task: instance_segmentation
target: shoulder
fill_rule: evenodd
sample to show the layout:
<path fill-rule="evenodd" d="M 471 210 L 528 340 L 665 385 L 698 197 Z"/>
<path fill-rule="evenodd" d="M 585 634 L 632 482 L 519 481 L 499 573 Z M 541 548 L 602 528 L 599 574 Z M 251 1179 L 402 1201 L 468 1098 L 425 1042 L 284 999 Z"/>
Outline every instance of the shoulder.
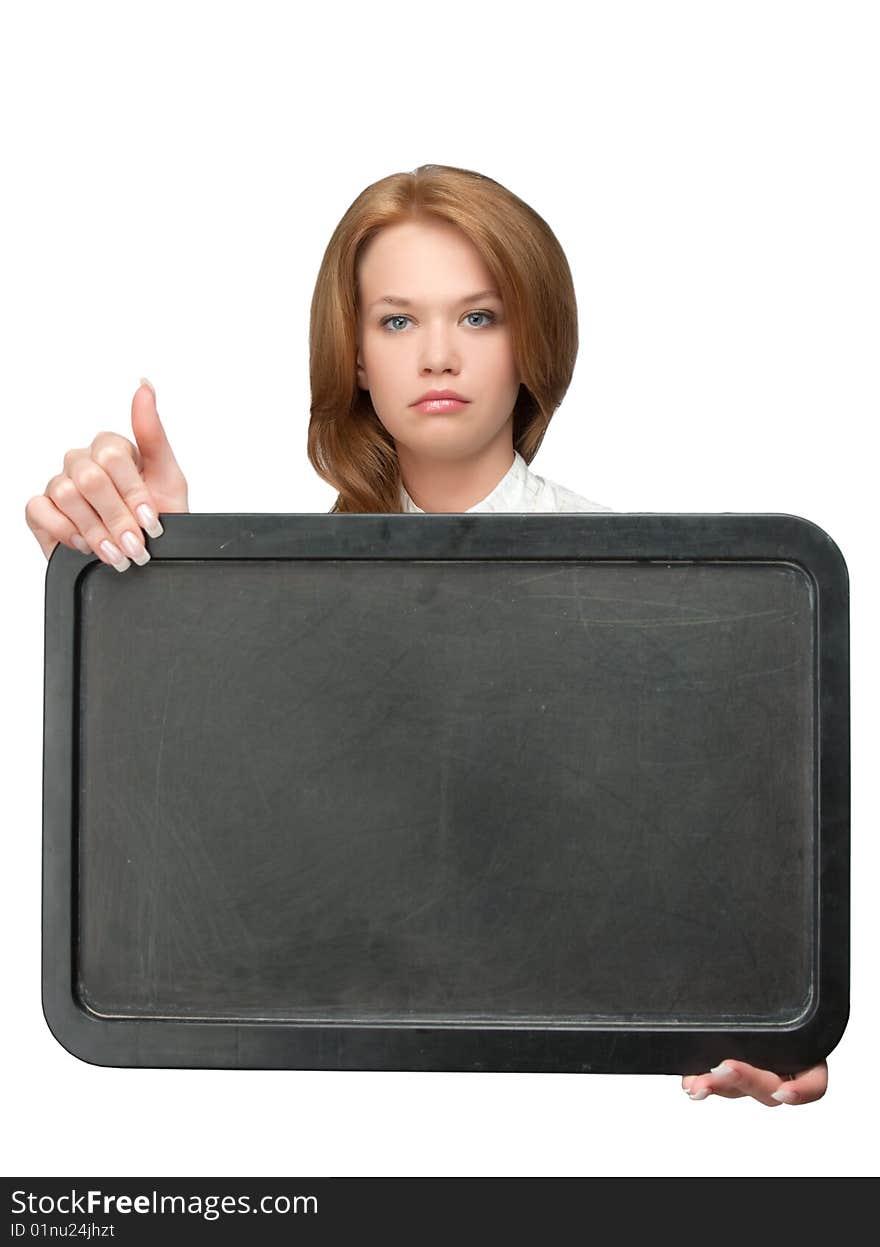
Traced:
<path fill-rule="evenodd" d="M 542 512 L 608 512 L 613 513 L 613 509 L 599 502 L 590 500 L 555 482 L 542 477 L 530 471 L 532 489 L 530 491 L 530 509 Z"/>

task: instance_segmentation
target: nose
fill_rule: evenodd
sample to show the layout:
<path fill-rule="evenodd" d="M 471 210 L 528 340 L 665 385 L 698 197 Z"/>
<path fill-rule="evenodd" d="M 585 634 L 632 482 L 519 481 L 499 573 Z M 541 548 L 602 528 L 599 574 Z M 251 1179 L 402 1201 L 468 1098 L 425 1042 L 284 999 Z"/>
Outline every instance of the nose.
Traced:
<path fill-rule="evenodd" d="M 460 369 L 459 349 L 453 340 L 453 334 L 446 325 L 436 324 L 425 332 L 422 339 L 421 357 L 419 362 L 421 372 L 443 372 L 449 370 L 456 372 Z"/>

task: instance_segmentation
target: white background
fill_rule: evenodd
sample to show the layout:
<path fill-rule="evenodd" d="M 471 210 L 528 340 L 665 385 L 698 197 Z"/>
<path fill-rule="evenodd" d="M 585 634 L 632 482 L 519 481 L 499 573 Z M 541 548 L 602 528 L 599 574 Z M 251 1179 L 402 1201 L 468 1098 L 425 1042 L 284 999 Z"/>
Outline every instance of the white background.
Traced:
<path fill-rule="evenodd" d="M 700 1174 L 875 1174 L 878 847 L 876 798 L 878 294 L 878 9 L 873 3 L 681 2 L 414 4 L 112 3 L 4 3 L 0 35 L 2 127 L 2 486 L 8 562 L 4 599 L 3 1074 L 5 1175 Z M 142 374 L 156 385 L 162 420 L 189 481 L 192 512 L 327 512 L 336 495 L 307 462 L 309 301 L 323 250 L 342 212 L 369 182 L 429 161 L 473 168 L 505 184 L 546 218 L 567 252 L 579 297 L 581 345 L 575 377 L 532 469 L 620 512 L 790 512 L 824 527 L 847 559 L 851 584 L 853 913 L 852 1014 L 821 1102 L 771 1110 L 751 1100 L 690 1102 L 675 1076 L 136 1070 L 95 1067 L 70 1056 L 46 1028 L 40 1001 L 44 557 L 24 521 L 24 504 L 60 470 L 64 452 L 108 428 L 131 437 L 130 400 Z"/>

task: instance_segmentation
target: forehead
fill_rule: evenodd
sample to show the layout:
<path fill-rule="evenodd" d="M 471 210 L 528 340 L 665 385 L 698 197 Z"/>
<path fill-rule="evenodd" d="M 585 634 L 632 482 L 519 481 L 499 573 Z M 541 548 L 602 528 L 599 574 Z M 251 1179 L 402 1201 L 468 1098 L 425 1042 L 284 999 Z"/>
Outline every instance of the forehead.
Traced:
<path fill-rule="evenodd" d="M 359 292 L 364 302 L 388 293 L 408 297 L 436 294 L 440 297 L 462 293 L 492 284 L 491 274 L 479 253 L 463 232 L 448 222 L 408 221 L 383 228 L 365 247 L 358 266 Z"/>

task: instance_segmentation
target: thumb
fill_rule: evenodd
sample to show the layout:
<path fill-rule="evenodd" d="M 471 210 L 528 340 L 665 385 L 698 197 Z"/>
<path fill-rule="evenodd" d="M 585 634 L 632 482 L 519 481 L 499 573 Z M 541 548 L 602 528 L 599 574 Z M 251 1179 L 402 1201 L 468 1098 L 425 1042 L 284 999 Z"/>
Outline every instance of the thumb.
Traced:
<path fill-rule="evenodd" d="M 160 506 L 170 511 L 186 509 L 187 485 L 157 411 L 155 389 L 146 378 L 141 378 L 141 383 L 132 400 L 131 418 L 132 428 L 141 460 L 140 469 L 146 484 Z"/>

